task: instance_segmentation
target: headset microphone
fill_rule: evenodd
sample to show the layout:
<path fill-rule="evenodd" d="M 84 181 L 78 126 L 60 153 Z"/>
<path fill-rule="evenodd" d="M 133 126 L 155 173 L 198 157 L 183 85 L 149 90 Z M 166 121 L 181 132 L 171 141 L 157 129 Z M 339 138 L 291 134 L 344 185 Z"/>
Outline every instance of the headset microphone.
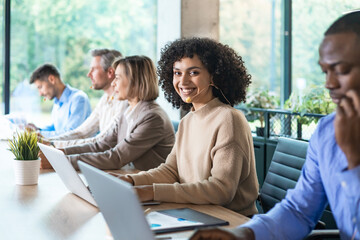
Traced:
<path fill-rule="evenodd" d="M 200 95 L 203 91 L 208 89 L 208 87 L 206 88 L 204 88 L 194 96 L 191 98 L 192 97 L 187 97 L 185 100 L 186 103 L 190 103 L 193 102 L 194 99 Z M 209 84 L 210 87 L 212 84 Z"/>
<path fill-rule="evenodd" d="M 192 99 L 189 97 L 187 97 L 185 101 L 187 103 L 191 103 Z"/>
<path fill-rule="evenodd" d="M 205 88 L 203 89 L 192 98 L 191 97 L 187 97 L 185 100 L 186 103 L 190 103 L 194 101 L 193 100 L 197 97 L 206 89 L 207 89 L 209 88 Z M 211 82 L 209 85 L 209 86 L 213 86 L 214 87 L 218 90 L 219 90 L 222 95 L 228 103 L 230 106 L 231 104 L 227 98 L 225 96 L 220 88 L 219 88 Z"/>

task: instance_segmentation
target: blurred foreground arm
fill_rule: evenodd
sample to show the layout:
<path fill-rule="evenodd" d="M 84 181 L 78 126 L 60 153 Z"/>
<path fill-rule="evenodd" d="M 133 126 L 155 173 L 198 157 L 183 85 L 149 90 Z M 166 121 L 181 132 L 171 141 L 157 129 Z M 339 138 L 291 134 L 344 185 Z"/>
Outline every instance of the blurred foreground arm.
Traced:
<path fill-rule="evenodd" d="M 190 240 L 255 240 L 255 237 L 253 231 L 249 228 L 239 228 L 229 229 L 217 228 L 214 228 L 210 229 L 202 229 L 198 230 L 191 236 Z"/>

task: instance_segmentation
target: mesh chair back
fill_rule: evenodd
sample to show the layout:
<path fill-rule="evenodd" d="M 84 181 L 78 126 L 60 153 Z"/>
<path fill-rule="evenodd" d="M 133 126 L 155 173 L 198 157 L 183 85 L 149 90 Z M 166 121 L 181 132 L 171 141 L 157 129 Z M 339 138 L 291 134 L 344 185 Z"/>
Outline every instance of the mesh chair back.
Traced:
<path fill-rule="evenodd" d="M 275 204 L 279 202 L 284 198 L 288 189 L 294 188 L 299 177 L 300 176 L 302 167 L 305 161 L 308 144 L 307 142 L 286 138 L 279 138 L 278 143 L 276 148 L 267 174 L 262 187 L 260 191 L 260 201 L 264 212 L 266 212 L 272 208 Z"/>

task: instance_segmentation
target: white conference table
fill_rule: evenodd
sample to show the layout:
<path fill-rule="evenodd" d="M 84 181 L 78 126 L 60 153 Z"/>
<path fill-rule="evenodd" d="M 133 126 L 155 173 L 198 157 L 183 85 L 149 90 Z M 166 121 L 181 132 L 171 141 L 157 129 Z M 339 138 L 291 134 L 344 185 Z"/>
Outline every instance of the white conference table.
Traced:
<path fill-rule="evenodd" d="M 111 239 L 105 221 L 97 208 L 69 192 L 63 184 L 55 172 L 51 170 L 41 170 L 38 185 L 26 186 L 15 185 L 12 163 L 13 156 L 11 152 L 7 150 L 7 141 L 0 141 L 0 216 L 0 239 L 22 240 L 27 239 L 45 240 L 60 239 Z M 239 214 L 219 206 L 209 205 L 175 204 L 170 203 L 163 203 L 157 206 L 151 206 L 151 210 L 156 210 L 173 208 L 188 207 L 214 216 L 229 221 L 230 225 L 227 227 L 234 227 L 244 223 L 249 219 Z M 174 239 L 186 239 L 191 235 L 191 231 L 185 231 L 169 234 L 161 234 L 161 236 L 170 236 Z"/>

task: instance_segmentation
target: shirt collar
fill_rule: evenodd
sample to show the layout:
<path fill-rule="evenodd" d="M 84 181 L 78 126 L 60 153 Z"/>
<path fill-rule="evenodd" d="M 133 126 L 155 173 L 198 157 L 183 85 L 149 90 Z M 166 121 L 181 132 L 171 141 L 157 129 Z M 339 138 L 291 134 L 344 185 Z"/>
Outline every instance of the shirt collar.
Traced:
<path fill-rule="evenodd" d="M 60 106 L 64 103 L 68 101 L 69 101 L 69 96 L 71 95 L 71 91 L 68 85 L 66 85 L 64 90 L 60 98 L 61 99 L 57 99 L 57 97 L 55 97 L 54 103 L 60 105 Z"/>

